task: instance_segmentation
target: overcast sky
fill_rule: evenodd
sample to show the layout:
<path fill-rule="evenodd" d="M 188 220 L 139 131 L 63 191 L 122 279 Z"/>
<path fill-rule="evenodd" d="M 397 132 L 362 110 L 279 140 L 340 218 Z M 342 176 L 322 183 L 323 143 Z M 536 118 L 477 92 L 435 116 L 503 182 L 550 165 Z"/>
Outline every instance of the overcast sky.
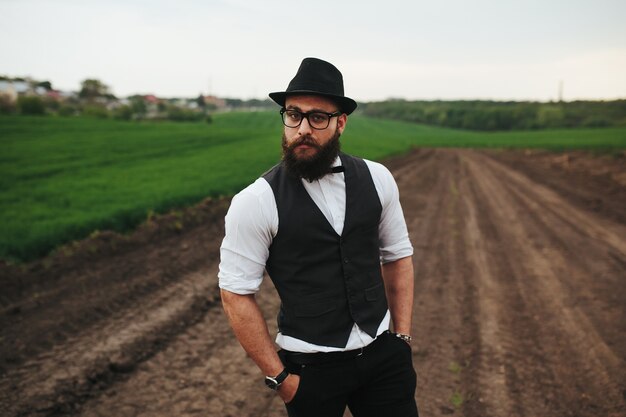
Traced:
<path fill-rule="evenodd" d="M 156 0 L 0 0 L 0 75 L 21 76 L 50 80 L 55 88 L 76 91 L 84 78 L 100 78 L 117 96 L 152 93 L 164 97 L 195 97 L 200 93 L 237 98 L 266 98 L 268 92 L 284 90 L 304 57 L 315 56 L 332 62 L 343 72 L 346 95 L 363 102 L 394 97 L 410 99 L 441 99 L 556 100 L 562 80 L 564 100 L 626 98 L 626 0 L 495 0 L 389 1 L 189 0 L 168 1 Z"/>

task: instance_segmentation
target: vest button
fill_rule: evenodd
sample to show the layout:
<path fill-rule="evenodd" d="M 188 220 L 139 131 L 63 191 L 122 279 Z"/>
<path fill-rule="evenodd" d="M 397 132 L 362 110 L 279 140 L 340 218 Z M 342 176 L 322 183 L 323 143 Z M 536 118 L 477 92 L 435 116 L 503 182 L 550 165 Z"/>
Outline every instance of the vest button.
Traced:
<path fill-rule="evenodd" d="M 344 263 L 347 264 L 349 263 L 349 259 L 348 258 L 344 258 Z"/>

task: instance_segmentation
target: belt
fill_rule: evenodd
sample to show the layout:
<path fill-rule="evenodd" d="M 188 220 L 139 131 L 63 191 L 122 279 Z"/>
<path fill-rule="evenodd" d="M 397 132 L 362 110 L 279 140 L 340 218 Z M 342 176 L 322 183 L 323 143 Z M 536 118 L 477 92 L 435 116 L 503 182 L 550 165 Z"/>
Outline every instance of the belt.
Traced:
<path fill-rule="evenodd" d="M 283 350 L 279 351 L 279 356 L 283 356 L 289 362 L 299 365 L 310 365 L 334 362 L 350 360 L 363 355 L 373 348 L 373 347 L 380 338 L 380 337 L 390 332 L 386 331 L 378 336 L 373 342 L 366 346 L 361 348 L 347 351 L 325 352 L 306 353 L 294 352 Z"/>

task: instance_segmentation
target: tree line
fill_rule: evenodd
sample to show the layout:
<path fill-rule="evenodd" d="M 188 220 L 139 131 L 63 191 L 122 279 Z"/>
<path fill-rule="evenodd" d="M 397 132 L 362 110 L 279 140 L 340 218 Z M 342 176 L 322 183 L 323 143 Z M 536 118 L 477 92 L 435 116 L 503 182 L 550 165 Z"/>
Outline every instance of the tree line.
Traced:
<path fill-rule="evenodd" d="M 487 131 L 523 130 L 553 128 L 626 126 L 626 100 L 600 101 L 543 102 L 453 101 L 408 101 L 400 99 L 394 99 L 380 102 L 360 103 L 361 110 L 364 115 L 453 128 Z"/>
<path fill-rule="evenodd" d="M 154 96 L 135 95 L 122 99 L 115 96 L 111 91 L 109 86 L 97 79 L 86 79 L 81 82 L 80 90 L 76 92 L 63 93 L 54 89 L 50 81 L 39 81 L 26 78 L 13 78 L 0 76 L 0 81 L 5 81 L 13 83 L 21 83 L 19 92 L 0 94 L 0 114 L 36 115 L 83 116 L 102 118 L 111 118 L 121 120 L 140 120 L 148 118 L 155 120 L 188 121 L 211 121 L 210 112 L 213 108 L 205 103 L 202 96 L 191 99 L 159 99 Z M 193 107 L 188 105 L 193 102 Z"/>
<path fill-rule="evenodd" d="M 154 120 L 187 121 L 212 121 L 212 113 L 216 111 L 262 109 L 269 108 L 273 104 L 269 99 L 261 100 L 220 99 L 200 94 L 193 98 L 159 98 L 153 95 L 134 95 L 123 98 L 116 97 L 111 91 L 109 86 L 97 79 L 86 79 L 81 82 L 80 90 L 76 92 L 63 93 L 54 89 L 50 81 L 40 81 L 27 78 L 0 76 L 0 81 L 11 83 L 19 83 L 19 92 L 14 87 L 13 92 L 0 90 L 0 114 L 25 115 L 86 116 L 100 118 L 111 118 L 121 120 Z"/>

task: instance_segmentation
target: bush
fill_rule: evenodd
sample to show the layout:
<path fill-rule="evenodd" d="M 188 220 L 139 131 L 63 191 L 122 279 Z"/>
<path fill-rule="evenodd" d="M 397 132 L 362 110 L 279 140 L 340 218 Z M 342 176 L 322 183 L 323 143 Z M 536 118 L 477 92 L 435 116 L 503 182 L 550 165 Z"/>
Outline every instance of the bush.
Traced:
<path fill-rule="evenodd" d="M 53 112 L 58 112 L 61 106 L 61 104 L 57 99 L 50 97 L 44 97 L 43 100 L 44 107 L 50 112 L 55 113 Z"/>
<path fill-rule="evenodd" d="M 43 102 L 40 97 L 32 96 L 20 96 L 17 103 L 20 114 L 27 115 L 45 115 L 45 107 Z"/>
<path fill-rule="evenodd" d="M 114 118 L 120 120 L 131 120 L 133 116 L 133 112 L 130 106 L 126 105 L 122 105 L 122 106 L 116 108 L 112 111 L 113 115 Z"/>
<path fill-rule="evenodd" d="M 61 116 L 73 116 L 77 114 L 77 108 L 74 106 L 68 104 L 64 104 L 59 108 L 58 113 Z"/>
<path fill-rule="evenodd" d="M 611 125 L 610 121 L 605 118 L 598 116 L 592 116 L 583 120 L 582 125 L 584 127 L 607 127 Z"/>
<path fill-rule="evenodd" d="M 173 121 L 201 121 L 205 117 L 203 113 L 185 109 L 174 106 L 169 106 L 167 113 L 167 119 Z"/>
<path fill-rule="evenodd" d="M 104 106 L 95 104 L 88 104 L 90 105 L 86 105 L 83 109 L 83 115 L 88 116 L 99 118 L 108 118 L 109 116 L 109 112 Z"/>

